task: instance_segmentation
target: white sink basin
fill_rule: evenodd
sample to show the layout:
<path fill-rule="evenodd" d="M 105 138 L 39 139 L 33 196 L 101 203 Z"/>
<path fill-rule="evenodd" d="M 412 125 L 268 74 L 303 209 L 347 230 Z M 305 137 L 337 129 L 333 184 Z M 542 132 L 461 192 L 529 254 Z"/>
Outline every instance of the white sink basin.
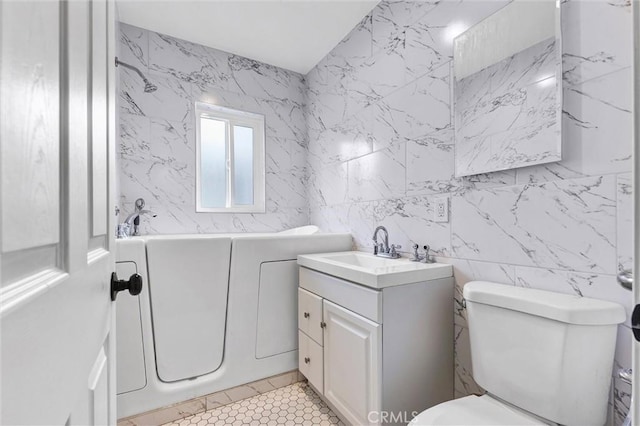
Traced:
<path fill-rule="evenodd" d="M 442 278 L 452 277 L 452 269 L 451 265 L 435 263 L 429 264 L 412 262 L 405 258 L 397 259 L 391 259 L 379 257 L 372 254 L 355 251 L 347 252 L 327 253 L 303 255 L 298 255 L 298 265 L 377 289 L 393 286 Z"/>

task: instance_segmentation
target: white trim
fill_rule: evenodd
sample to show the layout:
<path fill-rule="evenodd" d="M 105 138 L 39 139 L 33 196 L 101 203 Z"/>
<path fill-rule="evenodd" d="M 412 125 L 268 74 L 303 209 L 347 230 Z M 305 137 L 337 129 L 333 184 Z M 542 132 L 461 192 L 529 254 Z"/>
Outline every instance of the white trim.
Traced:
<path fill-rule="evenodd" d="M 221 213 L 265 213 L 266 209 L 265 134 L 265 119 L 264 115 L 236 110 L 197 101 L 195 105 L 196 115 L 196 212 Z M 227 164 L 226 199 L 226 207 L 216 208 L 202 206 L 201 200 L 201 165 L 200 122 L 202 117 L 225 121 L 226 125 Z M 233 164 L 234 154 L 232 126 L 240 126 L 252 128 L 254 132 L 253 188 L 254 204 L 250 205 L 234 205 L 233 195 L 234 191 L 234 181 Z"/>

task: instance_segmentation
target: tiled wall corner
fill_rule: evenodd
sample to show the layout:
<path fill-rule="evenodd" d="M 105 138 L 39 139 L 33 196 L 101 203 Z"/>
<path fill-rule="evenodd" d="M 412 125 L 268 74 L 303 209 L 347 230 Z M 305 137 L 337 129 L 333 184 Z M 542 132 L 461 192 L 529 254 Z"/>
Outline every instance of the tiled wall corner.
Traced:
<path fill-rule="evenodd" d="M 158 88 L 156 92 L 144 93 L 142 80 L 133 72 L 123 67 L 119 67 L 120 89 L 120 140 L 118 151 L 119 207 L 127 214 L 133 210 L 134 199 L 144 197 L 147 208 L 157 213 L 157 218 L 141 221 L 141 231 L 145 234 L 237 232 L 260 232 L 277 231 L 308 224 L 308 204 L 306 192 L 306 145 L 307 133 L 304 112 L 306 84 L 302 75 L 224 52 L 121 23 L 119 58 L 140 68 Z M 266 214 L 231 214 L 195 213 L 195 123 L 194 106 L 196 101 L 213 102 L 218 105 L 265 115 L 266 131 Z"/>

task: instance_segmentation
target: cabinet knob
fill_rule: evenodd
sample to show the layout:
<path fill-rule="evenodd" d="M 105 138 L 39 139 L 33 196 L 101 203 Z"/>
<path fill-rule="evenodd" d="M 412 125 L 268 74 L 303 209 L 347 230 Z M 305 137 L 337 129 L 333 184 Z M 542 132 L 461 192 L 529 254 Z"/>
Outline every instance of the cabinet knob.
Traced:
<path fill-rule="evenodd" d="M 304 318 L 309 318 L 310 316 L 311 315 L 307 312 L 304 312 Z"/>
<path fill-rule="evenodd" d="M 322 328 L 326 328 L 326 324 L 324 321 L 320 323 L 320 327 Z"/>
<path fill-rule="evenodd" d="M 304 360 L 305 363 L 308 364 L 310 363 L 310 359 L 309 357 L 305 357 Z"/>

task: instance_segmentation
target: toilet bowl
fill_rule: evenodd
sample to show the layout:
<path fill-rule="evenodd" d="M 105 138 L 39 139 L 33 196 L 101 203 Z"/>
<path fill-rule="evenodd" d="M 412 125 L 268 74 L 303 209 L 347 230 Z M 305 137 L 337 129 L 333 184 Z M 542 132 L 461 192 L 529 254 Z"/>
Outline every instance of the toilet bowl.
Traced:
<path fill-rule="evenodd" d="M 509 405 L 485 393 L 482 397 L 474 395 L 442 403 L 419 414 L 411 421 L 410 425 L 493 425 L 497 426 L 501 425 L 510 426 L 549 425 L 550 423 L 544 421 Z"/>
<path fill-rule="evenodd" d="M 475 381 L 488 392 L 482 396 L 470 396 L 442 403 L 426 410 L 414 417 L 409 425 L 601 425 L 605 423 L 616 338 L 617 324 L 624 322 L 626 315 L 623 307 L 611 302 L 526 288 L 476 281 L 467 284 L 463 291 L 467 308 L 473 375 Z"/>

